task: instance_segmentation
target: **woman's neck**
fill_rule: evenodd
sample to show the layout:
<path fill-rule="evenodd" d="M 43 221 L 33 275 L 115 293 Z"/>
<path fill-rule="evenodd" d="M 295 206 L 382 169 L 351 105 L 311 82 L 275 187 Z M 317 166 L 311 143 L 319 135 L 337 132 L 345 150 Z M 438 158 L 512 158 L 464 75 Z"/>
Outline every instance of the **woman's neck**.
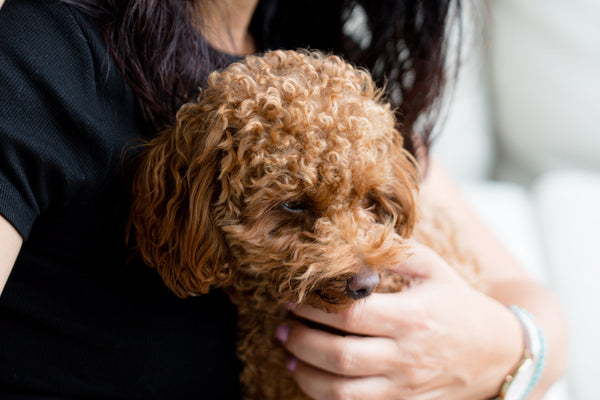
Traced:
<path fill-rule="evenodd" d="M 222 52 L 234 55 L 246 55 L 256 52 L 256 47 L 252 36 L 249 32 L 249 26 L 257 4 L 259 0 L 219 0 L 212 3 L 212 7 L 198 7 L 199 18 L 202 24 L 201 29 L 204 36 L 208 43 L 214 48 Z"/>

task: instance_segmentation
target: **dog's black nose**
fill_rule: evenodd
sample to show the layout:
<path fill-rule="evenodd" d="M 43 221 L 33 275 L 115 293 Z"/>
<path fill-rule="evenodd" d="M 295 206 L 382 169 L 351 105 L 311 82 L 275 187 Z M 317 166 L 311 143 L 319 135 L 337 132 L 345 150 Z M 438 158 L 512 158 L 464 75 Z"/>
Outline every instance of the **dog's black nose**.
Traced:
<path fill-rule="evenodd" d="M 371 294 L 376 288 L 380 282 L 380 278 L 378 273 L 370 269 L 365 269 L 365 271 L 358 274 L 347 280 L 347 285 L 346 290 L 348 295 L 352 298 L 356 300 L 360 299 L 365 298 Z"/>

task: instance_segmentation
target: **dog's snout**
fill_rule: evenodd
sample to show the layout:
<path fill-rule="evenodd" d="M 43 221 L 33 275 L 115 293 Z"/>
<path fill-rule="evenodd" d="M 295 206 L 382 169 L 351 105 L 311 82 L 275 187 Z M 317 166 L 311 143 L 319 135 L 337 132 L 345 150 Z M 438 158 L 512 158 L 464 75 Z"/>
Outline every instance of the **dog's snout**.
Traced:
<path fill-rule="evenodd" d="M 378 273 L 372 270 L 366 270 L 354 276 L 347 280 L 346 290 L 348 295 L 352 298 L 356 300 L 362 299 L 367 297 L 375 290 L 378 285 L 380 281 L 380 277 Z"/>

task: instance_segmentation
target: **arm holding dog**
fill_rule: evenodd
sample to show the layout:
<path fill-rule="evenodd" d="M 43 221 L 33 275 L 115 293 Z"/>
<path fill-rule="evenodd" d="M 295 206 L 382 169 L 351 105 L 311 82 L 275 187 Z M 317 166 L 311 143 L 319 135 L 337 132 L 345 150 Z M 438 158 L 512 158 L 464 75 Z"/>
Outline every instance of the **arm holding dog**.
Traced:
<path fill-rule="evenodd" d="M 547 356 L 546 365 L 540 381 L 528 399 L 540 398 L 545 392 L 564 372 L 567 362 L 567 341 L 568 337 L 566 317 L 561 306 L 553 293 L 545 287 L 534 280 L 503 247 L 465 201 L 456 185 L 440 165 L 433 160 L 431 171 L 423 186 L 424 191 L 438 191 L 438 193 L 447 193 L 446 205 L 456 211 L 457 220 L 462 221 L 463 227 L 481 262 L 482 277 L 487 287 L 487 295 L 507 306 L 516 305 L 527 309 L 535 318 L 535 322 L 544 332 L 547 344 Z"/>
<path fill-rule="evenodd" d="M 393 294 L 376 294 L 339 314 L 330 314 L 299 305 L 294 312 L 299 316 L 367 337 L 332 335 L 297 323 L 284 329 L 285 346 L 300 360 L 291 363 L 297 383 L 314 399 L 339 398 L 417 398 L 470 399 L 489 398 L 496 395 L 506 376 L 516 369 L 523 352 L 522 335 L 518 320 L 506 306 L 516 304 L 530 311 L 545 333 L 548 345 L 547 365 L 541 379 L 528 399 L 539 399 L 563 372 L 566 361 L 566 344 L 565 319 L 554 296 L 525 273 L 466 205 L 458 190 L 439 165 L 433 162 L 422 188 L 423 192 L 445 193 L 445 205 L 454 211 L 464 228 L 481 264 L 481 276 L 486 289 L 484 294 L 467 285 L 447 263 L 425 246 L 415 244 L 413 256 L 397 268 L 399 273 L 417 276 L 420 282 L 402 292 Z M 442 367 L 451 364 L 451 369 Z"/>

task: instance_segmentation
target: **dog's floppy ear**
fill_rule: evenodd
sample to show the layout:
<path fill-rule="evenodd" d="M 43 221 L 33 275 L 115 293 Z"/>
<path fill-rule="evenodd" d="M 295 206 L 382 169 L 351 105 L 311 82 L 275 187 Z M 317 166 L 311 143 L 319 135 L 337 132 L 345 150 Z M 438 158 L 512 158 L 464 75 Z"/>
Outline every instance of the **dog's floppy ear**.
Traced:
<path fill-rule="evenodd" d="M 227 123 L 223 118 L 210 121 L 200 104 L 183 105 L 177 115 L 177 125 L 150 141 L 143 149 L 137 162 L 133 186 L 129 228 L 144 262 L 156 268 L 169 288 L 180 297 L 207 292 L 211 286 L 218 286 L 228 282 L 231 273 L 227 259 L 228 251 L 221 231 L 215 222 L 212 205 L 219 189 L 216 181 L 219 165 L 219 144 L 225 134 Z"/>

